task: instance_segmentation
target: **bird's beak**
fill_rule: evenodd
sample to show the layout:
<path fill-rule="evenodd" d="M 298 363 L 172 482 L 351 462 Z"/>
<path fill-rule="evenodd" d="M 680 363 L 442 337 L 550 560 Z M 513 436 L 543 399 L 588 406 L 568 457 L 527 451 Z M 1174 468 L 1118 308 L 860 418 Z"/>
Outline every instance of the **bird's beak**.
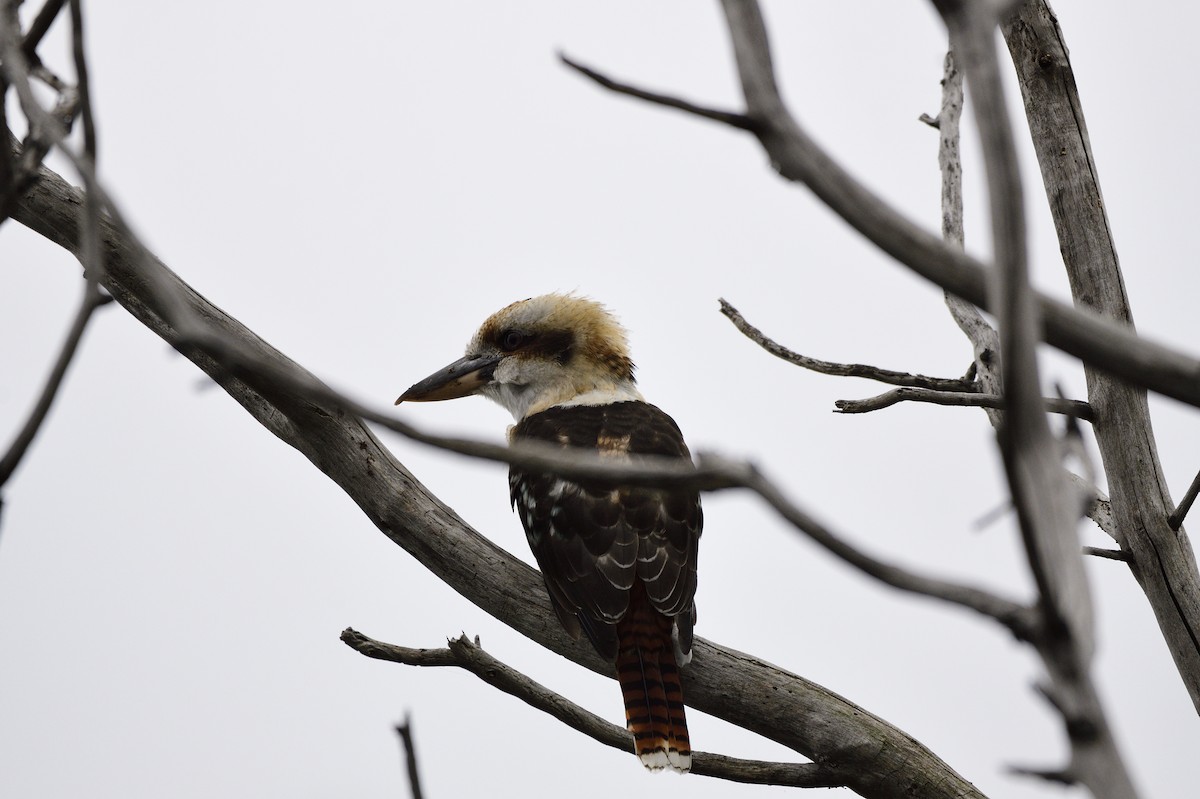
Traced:
<path fill-rule="evenodd" d="M 496 355 L 467 355 L 415 384 L 402 394 L 396 401 L 397 405 L 405 401 L 416 402 L 438 401 L 459 398 L 473 394 L 492 380 L 493 371 L 502 356 Z"/>

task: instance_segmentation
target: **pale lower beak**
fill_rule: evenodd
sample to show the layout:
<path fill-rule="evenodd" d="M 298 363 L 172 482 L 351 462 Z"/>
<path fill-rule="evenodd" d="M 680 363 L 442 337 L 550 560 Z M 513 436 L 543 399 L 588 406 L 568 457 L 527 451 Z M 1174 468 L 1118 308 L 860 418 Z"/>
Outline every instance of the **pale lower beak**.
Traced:
<path fill-rule="evenodd" d="M 459 398 L 473 394 L 492 380 L 492 372 L 502 356 L 494 355 L 477 356 L 467 355 L 415 384 L 402 394 L 396 401 L 397 405 L 406 401 L 415 402 L 438 401 Z"/>

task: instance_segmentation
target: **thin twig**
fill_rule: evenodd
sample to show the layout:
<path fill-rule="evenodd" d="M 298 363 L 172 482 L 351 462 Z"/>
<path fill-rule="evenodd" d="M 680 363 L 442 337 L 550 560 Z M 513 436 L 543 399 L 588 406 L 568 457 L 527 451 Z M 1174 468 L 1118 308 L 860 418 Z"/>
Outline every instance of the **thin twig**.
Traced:
<path fill-rule="evenodd" d="M 62 347 L 38 399 L 28 418 L 0 462 L 0 487 L 5 484 L 17 467 L 35 438 L 51 407 L 93 312 L 113 299 L 102 293 L 94 282 L 89 281 L 85 287 L 84 294 Z"/>
<path fill-rule="evenodd" d="M 22 109 L 28 119 L 33 140 L 47 142 L 56 147 L 72 164 L 84 181 L 88 196 L 94 197 L 95 209 L 105 209 L 113 225 L 122 231 L 142 264 L 145 277 L 155 283 L 156 292 L 166 317 L 176 329 L 188 333 L 202 324 L 192 315 L 181 297 L 169 288 L 168 282 L 159 271 L 150 266 L 150 255 L 96 177 L 94 161 L 85 153 L 79 153 L 66 144 L 67 128 L 57 116 L 46 111 L 35 98 L 30 83 L 30 67 L 22 51 L 19 23 L 13 0 L 0 0 L 0 67 L 4 76 L 15 89 Z M 88 235 L 80 235 L 73 250 L 87 268 Z"/>
<path fill-rule="evenodd" d="M 81 0 L 69 0 L 72 29 L 72 48 L 74 64 L 76 72 L 76 84 L 80 99 L 84 144 L 84 155 L 90 162 L 93 178 L 96 164 L 97 145 L 93 114 L 91 104 L 89 75 L 85 53 L 84 28 Z"/>
<path fill-rule="evenodd" d="M 901 402 L 909 401 L 949 406 L 976 407 L 1001 410 L 1005 408 L 1005 398 L 993 394 L 950 392 L 915 388 L 901 387 L 870 398 L 855 400 L 835 400 L 836 412 L 849 414 L 869 412 L 886 408 Z M 1046 411 L 1089 420 L 1093 417 L 1091 409 L 1087 402 L 1048 397 L 1043 400 Z"/>
<path fill-rule="evenodd" d="M 47 0 L 34 19 L 22 41 L 21 49 L 26 59 L 32 64 L 37 64 L 41 61 L 36 52 L 38 46 L 61 10 L 67 0 Z"/>
<path fill-rule="evenodd" d="M 373 658 L 417 666 L 456 666 L 470 672 L 484 681 L 603 744 L 630 753 L 634 752 L 632 736 L 628 731 L 583 708 L 495 658 L 465 636 L 449 640 L 446 649 L 413 649 L 376 641 L 348 627 L 341 635 L 341 640 L 356 651 Z M 743 783 L 782 785 L 794 787 L 836 787 L 844 784 L 833 770 L 811 763 L 801 764 L 748 760 L 694 751 L 691 773 Z"/>
<path fill-rule="evenodd" d="M 727 317 L 741 333 L 771 354 L 800 367 L 828 375 L 866 378 L 892 385 L 917 387 L 940 391 L 969 392 L 976 390 L 975 382 L 961 378 L 939 378 L 884 369 L 868 365 L 835 363 L 816 359 L 795 352 L 777 343 L 747 321 L 740 312 L 722 297 L 719 301 L 721 313 Z"/>
<path fill-rule="evenodd" d="M 406 713 L 404 722 L 394 727 L 401 741 L 405 756 L 405 762 L 409 785 L 412 799 L 422 799 L 422 791 L 414 742 L 410 715 Z"/>
<path fill-rule="evenodd" d="M 575 70 L 601 86 L 616 93 L 631 96 L 655 104 L 679 110 L 745 130 L 753 130 L 753 121 L 743 114 L 705 107 L 671 96 L 647 91 L 614 80 L 588 67 L 583 65 L 560 53 L 559 57 L 563 64 Z"/>
<path fill-rule="evenodd" d="M 1186 516 L 1200 491 L 1200 472 L 1198 472 L 1181 501 L 1168 518 L 1168 525 L 1173 530 L 1179 530 Z"/>
<path fill-rule="evenodd" d="M 1128 562 L 1132 561 L 1132 556 L 1128 552 L 1121 550 L 1115 550 L 1086 546 L 1082 548 L 1085 554 L 1106 559 Z"/>

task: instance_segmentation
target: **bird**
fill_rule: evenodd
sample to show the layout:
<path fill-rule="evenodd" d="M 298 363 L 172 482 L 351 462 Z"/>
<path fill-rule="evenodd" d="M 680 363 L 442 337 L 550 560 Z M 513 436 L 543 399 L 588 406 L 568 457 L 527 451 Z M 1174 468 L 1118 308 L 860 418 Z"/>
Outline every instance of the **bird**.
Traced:
<path fill-rule="evenodd" d="M 679 670 L 691 661 L 696 614 L 697 558 L 703 518 L 699 492 L 688 488 L 657 489 L 574 480 L 513 466 L 509 474 L 510 498 L 539 567 L 555 613 L 568 634 L 577 641 L 582 634 L 614 668 L 623 694 L 627 727 L 633 735 L 636 755 L 649 770 L 689 771 L 692 758 Z M 575 294 L 552 293 L 512 303 L 488 317 L 469 341 L 464 356 L 410 387 L 395 402 L 427 402 L 482 394 L 507 409 L 515 420 L 508 433 L 510 443 L 537 441 L 595 451 L 603 457 L 627 459 L 642 455 L 692 460 L 679 426 L 670 416 L 644 399 L 636 382 L 625 329 L 603 304 Z"/>

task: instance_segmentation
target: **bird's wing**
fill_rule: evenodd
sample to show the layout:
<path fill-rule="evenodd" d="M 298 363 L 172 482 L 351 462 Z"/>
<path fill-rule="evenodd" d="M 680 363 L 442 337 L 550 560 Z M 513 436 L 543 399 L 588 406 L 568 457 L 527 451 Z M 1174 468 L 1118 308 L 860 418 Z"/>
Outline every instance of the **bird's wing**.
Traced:
<path fill-rule="evenodd" d="M 615 656 L 615 624 L 625 616 L 635 579 L 643 584 L 647 598 L 658 612 L 676 619 L 681 653 L 690 651 L 698 540 L 703 523 L 698 492 L 610 486 L 514 469 L 510 471 L 511 496 L 560 618 L 569 631 L 577 634 L 581 627 L 602 655 Z M 677 424 L 658 408 L 643 402 L 630 401 L 609 404 L 555 407 L 523 419 L 514 430 L 514 440 L 537 439 L 571 447 L 591 448 L 616 457 L 651 455 L 690 458 Z"/>

